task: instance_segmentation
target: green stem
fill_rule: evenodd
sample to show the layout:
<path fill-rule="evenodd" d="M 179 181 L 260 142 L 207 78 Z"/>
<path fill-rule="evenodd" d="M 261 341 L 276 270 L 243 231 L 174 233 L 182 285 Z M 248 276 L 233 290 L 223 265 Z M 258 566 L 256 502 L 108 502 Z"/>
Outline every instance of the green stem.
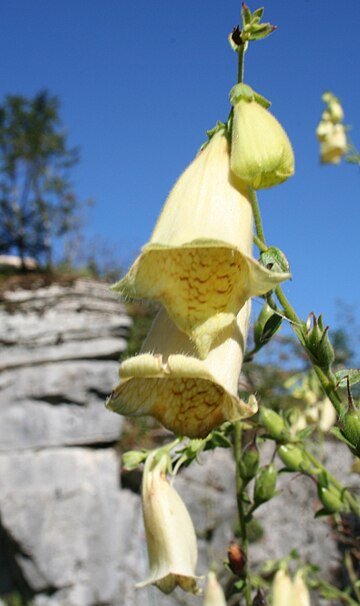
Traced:
<path fill-rule="evenodd" d="M 243 499 L 245 488 L 240 473 L 240 464 L 242 453 L 242 434 L 241 421 L 234 422 L 234 453 L 236 468 L 236 497 L 240 530 L 241 536 L 241 545 L 245 558 L 245 568 L 244 572 L 245 576 L 244 595 L 245 593 L 246 606 L 251 606 L 252 602 L 251 589 L 251 581 L 249 576 L 247 563 L 248 559 L 248 545 L 246 513 L 244 507 L 244 497 Z"/>
<path fill-rule="evenodd" d="M 266 251 L 268 247 L 263 242 L 263 241 L 258 238 L 259 237 L 255 235 L 254 234 L 253 239 L 254 242 L 261 252 L 265 252 Z"/>
<path fill-rule="evenodd" d="M 239 83 L 243 82 L 244 72 L 244 58 L 246 50 L 246 44 L 241 44 L 240 46 L 239 44 L 238 57 L 238 83 Z"/>
<path fill-rule="evenodd" d="M 262 225 L 262 222 L 260 210 L 257 198 L 256 191 L 252 188 L 248 186 L 248 191 L 253 211 L 256 230 L 257 237 L 260 242 L 267 248 L 266 244 L 265 237 Z"/>

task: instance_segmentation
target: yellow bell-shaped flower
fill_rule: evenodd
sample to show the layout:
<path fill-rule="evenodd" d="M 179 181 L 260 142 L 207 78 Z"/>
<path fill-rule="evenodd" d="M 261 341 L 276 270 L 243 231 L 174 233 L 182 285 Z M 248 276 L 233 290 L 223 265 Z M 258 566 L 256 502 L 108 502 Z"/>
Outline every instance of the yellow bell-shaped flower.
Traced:
<path fill-rule="evenodd" d="M 263 294 L 274 288 L 278 283 L 290 277 L 289 273 L 277 273 L 269 271 L 252 258 L 253 216 L 251 204 L 248 198 L 246 185 L 230 172 L 229 142 L 224 130 L 219 130 L 180 177 L 168 197 L 150 240 L 125 277 L 112 288 L 124 296 L 158 300 L 165 306 L 169 314 L 180 330 L 186 333 L 195 343 L 200 357 L 206 357 L 214 340 L 235 322 L 236 315 L 250 297 Z"/>
<path fill-rule="evenodd" d="M 166 478 L 166 472 L 168 459 L 165 454 L 157 463 L 153 454 L 148 457 L 145 465 L 142 484 L 142 503 L 150 570 L 149 578 L 138 584 L 138 588 L 153 584 L 166 594 L 171 593 L 178 585 L 186 592 L 197 593 L 197 581 L 195 575 L 195 569 L 197 561 L 197 547 L 195 531 L 189 514 L 181 498 Z"/>
<path fill-rule="evenodd" d="M 163 308 L 158 315 L 142 348 L 142 353 L 123 362 L 120 368 L 121 381 L 109 397 L 107 407 L 120 414 L 132 416 L 151 415 L 176 434 L 196 438 L 205 437 L 210 431 L 224 422 L 250 416 L 256 413 L 257 405 L 252 396 L 247 404 L 238 397 L 238 382 L 242 364 L 250 316 L 251 304 L 249 300 L 240 311 L 235 324 L 230 327 L 227 338 L 214 346 L 204 360 L 199 358 L 194 345 L 184 332 L 179 330 Z"/>
<path fill-rule="evenodd" d="M 232 141 L 231 146 L 231 169 L 235 175 L 254 189 L 270 188 L 281 183 L 294 174 L 294 156 L 291 144 L 285 131 L 277 120 L 264 105 L 257 100 L 260 96 L 255 93 L 248 85 L 240 84 L 232 88 L 230 99 L 233 105 Z"/>

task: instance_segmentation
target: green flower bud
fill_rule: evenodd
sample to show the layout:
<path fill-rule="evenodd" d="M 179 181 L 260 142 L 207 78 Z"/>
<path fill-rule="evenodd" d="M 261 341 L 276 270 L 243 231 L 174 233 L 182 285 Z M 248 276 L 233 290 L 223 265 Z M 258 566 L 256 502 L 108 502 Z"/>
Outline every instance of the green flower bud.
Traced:
<path fill-rule="evenodd" d="M 254 342 L 257 347 L 261 347 L 267 343 L 277 331 L 280 327 L 282 322 L 282 317 L 275 312 L 267 303 L 265 303 L 255 323 L 254 328 Z"/>
<path fill-rule="evenodd" d="M 306 325 L 304 324 L 302 328 L 296 330 L 302 344 L 306 350 L 312 362 L 316 365 L 325 370 L 329 370 L 334 360 L 335 356 L 334 351 L 328 336 L 328 327 L 324 328 L 321 314 L 317 319 L 314 313 L 310 313 L 307 320 Z"/>
<path fill-rule="evenodd" d="M 346 507 L 344 503 L 341 498 L 341 495 L 339 491 L 333 487 L 327 487 L 319 485 L 318 488 L 318 495 L 319 499 L 323 505 L 327 513 L 337 513 L 345 511 Z"/>
<path fill-rule="evenodd" d="M 287 441 L 290 439 L 290 435 L 287 429 L 284 419 L 277 413 L 271 409 L 264 407 L 260 408 L 259 416 L 259 420 L 260 424 L 264 426 L 270 436 L 274 439 L 278 441 Z"/>
<path fill-rule="evenodd" d="M 274 463 L 272 463 L 269 465 L 261 468 L 257 476 L 255 481 L 254 494 L 254 500 L 256 505 L 259 505 L 271 499 L 275 492 L 276 485 L 277 473 Z"/>
<path fill-rule="evenodd" d="M 122 456 L 122 462 L 125 469 L 129 471 L 133 470 L 145 460 L 147 456 L 147 450 L 143 450 L 141 451 L 131 451 L 125 452 Z"/>
<path fill-rule="evenodd" d="M 256 474 L 258 469 L 259 463 L 259 452 L 256 444 L 251 444 L 243 451 L 241 460 L 239 464 L 239 472 L 242 479 L 247 482 L 251 480 Z"/>
<path fill-rule="evenodd" d="M 358 456 L 360 456 L 360 410 L 353 408 L 349 408 L 344 417 L 342 421 L 343 427 L 342 432 L 346 439 L 353 445 L 354 449 L 354 453 Z"/>
<path fill-rule="evenodd" d="M 238 84 L 230 91 L 230 100 L 234 107 L 232 129 L 231 162 L 231 169 L 239 178 L 255 189 L 269 188 L 281 183 L 294 174 L 294 156 L 291 144 L 283 128 L 273 115 L 268 110 L 268 102 L 246 85 Z"/>
<path fill-rule="evenodd" d="M 310 463 L 306 458 L 304 452 L 297 446 L 293 444 L 285 444 L 287 445 L 282 445 L 278 448 L 277 452 L 280 458 L 287 468 L 293 471 L 297 471 L 311 474 L 313 471 L 312 467 Z"/>

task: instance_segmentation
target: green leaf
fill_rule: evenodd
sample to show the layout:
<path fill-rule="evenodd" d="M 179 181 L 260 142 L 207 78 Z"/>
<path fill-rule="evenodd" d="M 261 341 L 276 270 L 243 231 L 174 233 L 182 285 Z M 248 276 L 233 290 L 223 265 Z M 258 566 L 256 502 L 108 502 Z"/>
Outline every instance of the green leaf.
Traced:
<path fill-rule="evenodd" d="M 335 375 L 338 382 L 338 386 L 342 388 L 347 388 L 347 378 L 349 378 L 349 382 L 350 386 L 360 383 L 360 369 L 343 369 L 336 372 Z"/>

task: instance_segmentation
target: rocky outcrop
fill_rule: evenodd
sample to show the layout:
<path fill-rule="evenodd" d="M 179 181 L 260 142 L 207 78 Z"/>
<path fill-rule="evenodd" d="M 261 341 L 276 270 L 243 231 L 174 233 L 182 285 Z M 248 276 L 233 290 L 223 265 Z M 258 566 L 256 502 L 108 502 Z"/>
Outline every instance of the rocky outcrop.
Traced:
<path fill-rule="evenodd" d="M 92 281 L 79 280 L 67 285 L 54 284 L 35 290 L 17 290 L 4 293 L 0 307 L 0 594 L 10 592 L 16 587 L 35 597 L 35 603 L 44 604 L 51 599 L 53 603 L 80 606 L 109 603 L 118 590 L 119 578 L 119 560 L 122 550 L 120 523 L 130 497 L 119 490 L 119 458 L 113 446 L 120 434 L 122 419 L 104 409 L 104 401 L 117 379 L 119 355 L 126 349 L 126 339 L 131 322 L 118 298 L 110 292 L 107 285 Z"/>

